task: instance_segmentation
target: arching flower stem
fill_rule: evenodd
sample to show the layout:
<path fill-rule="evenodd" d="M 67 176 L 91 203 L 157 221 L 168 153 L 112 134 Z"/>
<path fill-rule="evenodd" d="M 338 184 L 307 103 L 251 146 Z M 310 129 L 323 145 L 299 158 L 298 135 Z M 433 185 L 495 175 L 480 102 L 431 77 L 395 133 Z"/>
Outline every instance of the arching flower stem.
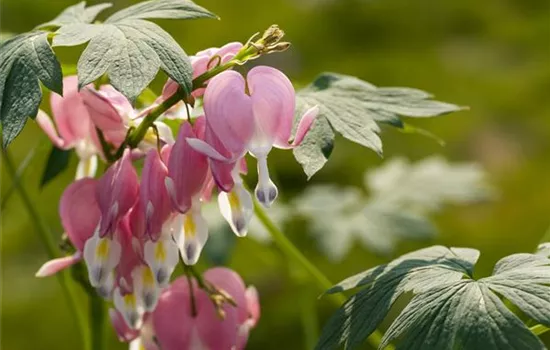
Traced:
<path fill-rule="evenodd" d="M 310 262 L 286 236 L 282 231 L 280 231 L 267 215 L 262 205 L 254 198 L 254 212 L 256 216 L 269 233 L 275 243 L 283 253 L 297 265 L 303 268 L 317 285 L 322 292 L 330 288 L 334 285 L 314 264 Z M 380 345 L 383 334 L 380 331 L 376 330 L 369 336 L 368 340 L 376 349 Z M 337 307 L 341 306 L 346 300 L 345 296 L 341 294 L 331 294 L 330 298 Z M 393 346 L 388 346 L 385 350 L 394 350 Z"/>

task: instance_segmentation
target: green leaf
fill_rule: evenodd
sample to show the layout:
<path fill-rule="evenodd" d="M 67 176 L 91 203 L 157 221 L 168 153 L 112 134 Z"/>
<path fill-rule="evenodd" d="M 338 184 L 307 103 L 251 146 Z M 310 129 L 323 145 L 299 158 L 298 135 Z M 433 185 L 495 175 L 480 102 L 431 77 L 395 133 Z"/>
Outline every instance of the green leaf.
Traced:
<path fill-rule="evenodd" d="M 111 23 L 123 20 L 132 19 L 195 19 L 207 17 L 216 18 L 218 17 L 200 6 L 189 0 L 150 0 L 135 5 L 122 10 L 116 13 L 107 19 L 106 23 Z"/>
<path fill-rule="evenodd" d="M 153 0 L 137 4 L 114 14 L 101 24 L 76 23 L 64 25 L 57 31 L 53 41 L 54 46 L 74 46 L 89 42 L 78 62 L 79 86 L 84 86 L 96 80 L 104 74 L 108 74 L 112 85 L 133 102 L 155 77 L 160 68 L 164 71 L 183 88 L 186 93 L 190 93 L 192 86 L 192 68 L 189 58 L 172 37 L 157 25 L 143 19 L 162 18 L 178 19 L 209 18 L 216 16 L 190 1 L 184 0 Z"/>
<path fill-rule="evenodd" d="M 372 194 L 367 198 L 360 189 L 352 187 L 339 187 L 332 185 L 319 185 L 309 186 L 302 195 L 294 199 L 295 212 L 308 219 L 311 231 L 323 252 L 333 261 L 340 261 L 345 257 L 356 241 L 378 254 L 391 254 L 401 240 L 423 240 L 433 238 L 437 233 L 436 227 L 432 224 L 428 215 L 442 208 L 444 204 L 467 204 L 491 198 L 492 192 L 485 180 L 485 174 L 480 167 L 469 163 L 456 164 L 450 163 L 439 157 L 431 157 L 416 163 L 411 163 L 401 158 L 391 159 L 380 167 L 366 173 L 365 186 Z"/>
<path fill-rule="evenodd" d="M 37 27 L 39 29 L 60 27 L 64 25 L 72 24 L 85 23 L 92 23 L 99 14 L 106 9 L 111 7 L 113 5 L 110 3 L 103 3 L 87 7 L 84 1 L 69 7 L 62 11 L 56 18 Z"/>
<path fill-rule="evenodd" d="M 332 73 L 323 73 L 309 86 L 297 93 L 298 106 L 309 107 L 318 105 L 320 109 L 318 120 L 308 135 L 309 140 L 294 151 L 295 156 L 309 178 L 325 164 L 331 152 L 322 152 L 330 143 L 330 150 L 334 141 L 334 130 L 350 140 L 382 154 L 382 143 L 378 135 L 380 131 L 379 123 L 387 124 L 401 128 L 405 127 L 399 116 L 420 117 L 432 117 L 460 110 L 462 108 L 452 104 L 431 100 L 431 95 L 419 90 L 407 88 L 380 88 L 354 77 Z M 301 117 L 304 108 L 298 108 L 297 118 Z"/>
<path fill-rule="evenodd" d="M 64 171 L 68 166 L 71 153 L 70 151 L 64 150 L 54 147 L 53 146 L 49 156 L 40 183 L 40 187 L 44 186 Z"/>
<path fill-rule="evenodd" d="M 412 292 L 414 297 L 393 322 L 382 339 L 379 349 L 383 349 L 391 342 L 395 342 L 396 349 L 419 350 L 451 350 L 458 349 L 491 350 L 544 349 L 544 345 L 513 312 L 509 310 L 499 296 L 503 296 L 534 320 L 545 325 L 550 324 L 550 259 L 532 254 L 516 254 L 505 258 L 498 262 L 492 276 L 478 280 L 472 279 L 473 269 L 480 253 L 476 250 L 463 248 L 447 248 L 436 246 L 404 255 L 388 264 L 376 267 L 342 281 L 327 292 L 333 293 L 361 287 L 328 321 L 316 349 L 333 349 L 343 344 L 346 349 L 359 347 L 387 315 L 393 303 L 404 293 Z"/>
<path fill-rule="evenodd" d="M 0 44 L 0 118 L 2 129 L 3 147 L 7 147 L 11 142 L 22 130 L 28 117 L 34 118 L 37 114 L 42 95 L 39 80 L 49 89 L 58 93 L 62 94 L 62 74 L 60 65 L 48 41 L 48 32 L 37 31 L 18 35 Z"/>

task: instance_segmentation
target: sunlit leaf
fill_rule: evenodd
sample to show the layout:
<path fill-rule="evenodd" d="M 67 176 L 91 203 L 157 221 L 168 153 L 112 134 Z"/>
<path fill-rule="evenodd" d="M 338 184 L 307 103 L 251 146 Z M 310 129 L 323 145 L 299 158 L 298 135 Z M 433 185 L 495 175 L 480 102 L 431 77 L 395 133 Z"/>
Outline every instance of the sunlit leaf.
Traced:
<path fill-rule="evenodd" d="M 29 117 L 33 118 L 37 115 L 42 96 L 40 81 L 49 89 L 61 94 L 62 90 L 62 74 L 60 65 L 48 41 L 48 32 L 37 31 L 18 35 L 0 44 L 0 120 L 2 128 L 3 147 L 7 147 L 16 136 L 20 133 Z"/>
<path fill-rule="evenodd" d="M 190 93 L 192 86 L 192 67 L 189 59 L 183 50 L 170 35 L 157 25 L 145 20 L 155 18 L 176 19 L 215 18 L 212 13 L 188 0 L 153 0 L 140 3 L 115 13 L 100 24 L 77 23 L 64 25 L 57 31 L 53 42 L 54 46 L 74 46 L 89 42 L 78 62 L 79 86 L 85 86 L 107 73 L 111 84 L 133 102 L 149 84 L 161 69 L 181 86 L 186 93 Z"/>
<path fill-rule="evenodd" d="M 405 127 L 399 116 L 420 117 L 433 117 L 460 110 L 461 107 L 451 104 L 432 100 L 429 94 L 419 90 L 408 88 L 380 88 L 354 77 L 332 73 L 323 73 L 312 84 L 298 93 L 297 98 L 298 103 L 297 116 L 301 116 L 304 109 L 316 105 L 320 108 L 318 119 L 302 145 L 295 149 L 294 153 L 297 160 L 302 165 L 307 176 L 310 177 L 324 166 L 333 147 L 335 131 L 350 140 L 382 154 L 382 142 L 378 135 L 380 131 L 379 123 L 383 123 L 401 128 Z"/>
<path fill-rule="evenodd" d="M 85 23 L 92 23 L 99 13 L 112 6 L 112 3 L 104 3 L 86 7 L 86 3 L 84 1 L 69 7 L 64 10 L 54 19 L 46 23 L 39 25 L 38 28 L 51 28 L 60 27 L 64 25 L 72 24 Z"/>
<path fill-rule="evenodd" d="M 550 322 L 550 260 L 541 256 L 530 254 L 516 254 L 505 258 L 498 262 L 491 277 L 473 280 L 473 268 L 480 253 L 472 249 L 435 246 L 404 255 L 388 264 L 375 267 L 345 280 L 330 289 L 327 293 L 334 293 L 361 287 L 331 318 L 323 330 L 317 349 L 334 349 L 341 345 L 348 349 L 357 348 L 378 326 L 386 316 L 397 299 L 405 293 L 412 292 L 414 297 L 392 324 L 384 336 L 379 349 L 383 349 L 391 342 L 395 343 L 396 349 L 425 350 L 479 349 L 490 350 L 545 349 L 544 345 L 513 312 L 509 310 L 499 296 L 504 296 L 535 321 L 547 326 Z"/>

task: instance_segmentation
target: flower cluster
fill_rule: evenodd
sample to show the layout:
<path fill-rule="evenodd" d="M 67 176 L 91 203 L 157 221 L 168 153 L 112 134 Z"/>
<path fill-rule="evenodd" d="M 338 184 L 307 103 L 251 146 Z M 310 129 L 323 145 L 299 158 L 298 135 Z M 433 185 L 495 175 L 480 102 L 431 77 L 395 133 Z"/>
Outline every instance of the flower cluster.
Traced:
<path fill-rule="evenodd" d="M 152 106 L 139 111 L 110 85 L 104 85 L 97 89 L 89 85 L 78 90 L 76 77 L 65 78 L 63 97 L 52 95 L 51 104 L 55 125 L 43 111 L 36 120 L 56 146 L 65 149 L 75 149 L 80 158 L 76 179 L 62 194 L 59 210 L 63 226 L 76 251 L 73 255 L 48 262 L 38 271 L 37 276 L 48 276 L 84 259 L 88 269 L 89 282 L 105 299 L 112 299 L 116 310 L 112 313 L 115 327 L 126 341 L 139 336 L 146 349 L 155 348 L 150 341 L 153 332 L 162 349 L 185 349 L 198 342 L 210 349 L 242 349 L 246 341 L 248 330 L 257 322 L 258 306 L 254 291 L 245 292 L 244 284 L 234 272 L 223 270 L 210 270 L 203 278 L 213 289 L 190 278 L 181 278 L 170 284 L 170 278 L 180 258 L 188 266 L 195 264 L 208 238 L 208 226 L 201 213 L 203 203 L 210 201 L 213 191 L 217 190 L 219 209 L 237 236 L 245 236 L 253 213 L 253 201 L 240 176 L 247 171 L 245 156 L 248 152 L 257 159 L 258 177 L 255 196 L 262 205 L 269 208 L 279 193 L 269 176 L 267 157 L 273 147 L 288 149 L 300 144 L 317 114 L 316 106 L 307 111 L 297 125 L 295 135 L 291 141 L 295 110 L 295 91 L 289 79 L 280 71 L 266 66 L 259 66 L 250 70 L 245 78 L 235 71 L 227 70 L 215 76 L 193 92 L 193 99 L 202 99 L 204 113 L 192 119 L 188 112 L 180 122 L 176 139 L 163 119 L 180 115 L 171 110 L 156 121 L 135 149 L 126 148 L 128 134 L 141 123 L 151 110 L 177 92 L 178 86 L 169 79 L 161 96 Z M 241 43 L 232 43 L 223 47 L 203 51 L 192 58 L 194 77 L 200 76 L 213 67 L 229 62 L 244 48 Z M 100 178 L 94 178 L 99 158 L 109 160 L 105 145 L 112 149 L 119 149 L 121 157 L 112 163 Z M 134 166 L 134 160 L 144 158 L 140 178 Z M 219 326 L 219 336 L 209 339 L 204 335 L 213 331 Z M 216 308 L 224 320 L 213 321 Z M 236 307 L 227 304 L 227 300 L 235 300 Z"/>

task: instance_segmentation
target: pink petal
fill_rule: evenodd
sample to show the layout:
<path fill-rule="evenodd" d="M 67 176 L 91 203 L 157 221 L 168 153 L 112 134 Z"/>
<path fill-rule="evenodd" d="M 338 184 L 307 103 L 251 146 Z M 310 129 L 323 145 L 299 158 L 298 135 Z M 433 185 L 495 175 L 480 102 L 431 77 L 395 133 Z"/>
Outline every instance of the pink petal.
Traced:
<path fill-rule="evenodd" d="M 310 129 L 318 114 L 319 110 L 319 106 L 314 106 L 306 111 L 302 117 L 298 125 L 295 137 L 291 144 L 285 144 L 287 145 L 279 144 L 277 146 L 278 148 L 285 149 L 293 148 L 299 146 Z"/>
<path fill-rule="evenodd" d="M 253 327 L 256 325 L 259 320 L 260 316 L 260 307 L 259 298 L 257 290 L 254 286 L 249 286 L 246 290 L 245 295 L 247 302 L 247 307 L 249 316 L 251 321 L 250 326 Z"/>
<path fill-rule="evenodd" d="M 259 66 L 254 68 L 248 73 L 247 80 L 252 100 L 257 133 L 256 137 L 264 137 L 266 143 L 270 141 L 276 145 L 283 144 L 287 144 L 291 134 L 294 117 L 295 105 L 295 91 L 289 79 L 280 71 L 274 68 L 266 66 Z"/>
<path fill-rule="evenodd" d="M 134 113 L 134 109 L 132 105 L 128 99 L 121 93 L 112 86 L 110 85 L 101 85 L 100 90 L 101 94 L 114 106 L 122 117 L 128 117 Z"/>
<path fill-rule="evenodd" d="M 127 130 L 123 116 L 121 116 L 114 103 L 101 93 L 91 88 L 82 88 L 81 94 L 93 124 L 102 131 L 107 139 L 115 145 L 120 145 L 125 138 Z"/>
<path fill-rule="evenodd" d="M 222 59 L 222 64 L 227 62 L 231 59 L 242 49 L 243 45 L 242 43 L 238 42 L 231 42 L 221 47 L 216 53 L 216 55 L 220 56 Z"/>
<path fill-rule="evenodd" d="M 172 96 L 173 95 L 177 92 L 179 88 L 179 84 L 170 78 L 169 77 L 163 88 L 161 97 L 165 100 Z"/>
<path fill-rule="evenodd" d="M 133 232 L 132 233 L 129 216 L 120 221 L 117 227 L 115 240 L 121 245 L 121 253 L 120 260 L 116 268 L 117 281 L 123 278 L 127 283 L 127 285 L 119 284 L 120 289 L 124 293 L 131 293 L 133 290 L 132 273 L 136 267 L 142 265 L 143 247 L 142 242 L 135 240 Z"/>
<path fill-rule="evenodd" d="M 125 322 L 123 317 L 120 312 L 114 309 L 109 309 L 109 317 L 112 325 L 120 342 L 129 342 L 137 338 L 140 334 L 139 330 L 135 330 L 130 328 Z"/>
<path fill-rule="evenodd" d="M 43 111 L 39 110 L 37 115 L 35 119 L 37 123 L 50 139 L 55 147 L 63 149 L 69 149 L 71 145 L 67 144 L 62 138 L 58 136 L 57 132 L 53 123 L 49 116 Z"/>
<path fill-rule="evenodd" d="M 156 149 L 152 149 L 147 154 L 144 164 L 141 176 L 140 196 L 143 203 L 146 223 L 146 233 L 155 241 L 159 238 L 163 224 L 169 216 L 171 212 L 171 205 L 165 185 L 165 179 L 168 174 L 168 169 L 161 159 L 160 155 Z"/>
<path fill-rule="evenodd" d="M 207 65 L 210 60 L 211 56 L 197 56 L 199 57 L 195 57 L 192 61 L 193 73 L 193 78 L 195 78 L 201 75 L 207 71 L 208 69 Z"/>
<path fill-rule="evenodd" d="M 206 280 L 215 286 L 225 291 L 233 298 L 237 305 L 237 313 L 238 317 L 237 320 L 239 324 L 243 323 L 248 317 L 248 304 L 245 296 L 246 288 L 244 283 L 240 276 L 234 271 L 224 267 L 215 267 L 206 271 L 203 276 L 205 280 Z"/>
<path fill-rule="evenodd" d="M 55 259 L 51 260 L 47 262 L 43 265 L 41 267 L 37 272 L 35 276 L 38 277 L 45 277 L 50 276 L 75 264 L 81 261 L 82 257 L 80 252 L 78 252 L 73 255 Z"/>
<path fill-rule="evenodd" d="M 72 144 L 78 140 L 87 138 L 90 132 L 91 125 L 90 116 L 84 104 L 83 99 L 78 90 L 78 79 L 76 75 L 63 78 L 63 97 L 54 93 L 50 94 L 50 103 L 53 116 L 56 123 L 59 134 L 67 144 Z"/>
<path fill-rule="evenodd" d="M 172 147 L 168 164 L 168 170 L 169 178 L 173 185 L 169 192 L 175 209 L 183 213 L 187 211 L 191 204 L 191 198 L 196 195 L 199 194 L 205 182 L 208 170 L 208 165 L 206 157 L 202 154 L 195 151 L 187 142 L 187 138 L 195 138 L 195 134 L 191 126 L 188 122 L 184 122 L 180 127 L 178 138 Z"/>
<path fill-rule="evenodd" d="M 221 321 L 217 316 L 215 308 L 212 302 L 206 293 L 202 290 L 197 290 L 196 294 L 197 316 L 195 320 L 196 326 L 201 343 L 205 345 L 209 349 L 231 349 L 237 344 L 238 322 L 238 314 L 236 309 L 232 305 L 225 304 L 223 308 L 226 317 Z"/>
<path fill-rule="evenodd" d="M 204 97 L 204 109 L 208 125 L 229 152 L 240 155 L 244 153 L 247 145 L 254 133 L 254 115 L 252 109 L 252 102 L 249 96 L 245 92 L 245 80 L 240 74 L 234 71 L 225 71 L 212 79 L 206 89 Z"/>
<path fill-rule="evenodd" d="M 209 163 L 212 175 L 217 186 L 225 192 L 229 192 L 234 186 L 234 181 L 232 173 L 235 166 L 235 160 L 233 159 L 230 163 L 226 160 L 220 161 L 209 157 Z M 209 144 L 220 154 L 227 159 L 234 158 L 234 156 L 224 146 L 208 125 L 205 132 L 205 141 Z"/>
<path fill-rule="evenodd" d="M 131 153 L 129 149 L 126 149 L 122 158 L 120 159 L 111 166 L 99 181 L 97 189 L 97 196 L 101 214 L 100 238 L 114 231 L 120 221 L 136 203 L 139 193 L 139 186 L 138 177 L 131 161 Z"/>
<path fill-rule="evenodd" d="M 83 250 L 85 242 L 92 236 L 99 223 L 101 213 L 96 198 L 96 193 L 98 185 L 98 181 L 90 178 L 86 178 L 81 180 L 76 181 L 67 187 L 61 197 L 59 209 L 62 224 L 70 240 L 79 251 Z"/>
<path fill-rule="evenodd" d="M 166 350 L 188 350 L 195 321 L 192 315 L 189 290 L 185 277 L 182 277 L 173 282 L 171 286 L 163 291 L 160 297 L 156 308 L 152 315 L 152 323 L 161 349 Z"/>

